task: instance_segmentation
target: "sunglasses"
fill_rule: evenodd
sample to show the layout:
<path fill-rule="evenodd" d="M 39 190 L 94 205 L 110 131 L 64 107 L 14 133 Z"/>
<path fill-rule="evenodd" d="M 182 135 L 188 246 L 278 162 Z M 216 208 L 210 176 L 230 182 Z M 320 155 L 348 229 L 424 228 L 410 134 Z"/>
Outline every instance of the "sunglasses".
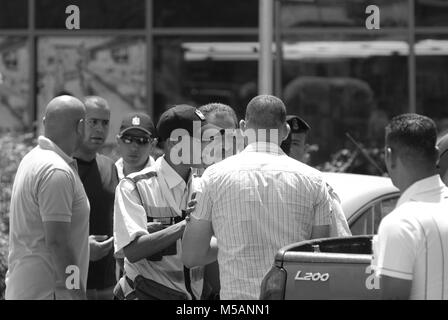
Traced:
<path fill-rule="evenodd" d="M 209 137 L 209 140 L 203 139 L 202 142 L 209 142 L 214 140 L 217 139 L 218 136 L 221 136 L 221 139 L 231 138 L 235 136 L 235 130 L 233 129 L 220 129 L 217 133 L 216 135 Z"/>
<path fill-rule="evenodd" d="M 152 141 L 152 139 L 147 137 L 137 137 L 127 136 L 123 136 L 119 138 L 126 144 L 131 144 L 134 142 L 138 143 L 136 144 L 139 145 L 146 145 Z"/>

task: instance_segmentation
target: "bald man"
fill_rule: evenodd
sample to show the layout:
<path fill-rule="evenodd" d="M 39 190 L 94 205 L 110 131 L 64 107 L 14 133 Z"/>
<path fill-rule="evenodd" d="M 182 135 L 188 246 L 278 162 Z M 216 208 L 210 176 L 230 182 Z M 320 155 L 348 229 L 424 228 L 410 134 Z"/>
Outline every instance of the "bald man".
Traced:
<path fill-rule="evenodd" d="M 248 140 L 248 146 L 238 154 L 227 158 L 207 168 L 202 176 L 202 186 L 196 196 L 197 204 L 184 233 L 182 243 L 183 261 L 186 267 L 205 265 L 218 258 L 221 289 L 220 298 L 224 300 L 232 299 L 258 299 L 260 294 L 260 285 L 265 274 L 272 266 L 273 258 L 279 249 L 288 244 L 315 238 L 328 237 L 331 220 L 330 196 L 320 172 L 286 155 L 280 148 L 280 144 L 287 136 L 289 132 L 286 122 L 286 108 L 282 101 L 276 97 L 268 95 L 261 95 L 252 99 L 247 106 L 245 120 L 240 121 L 240 126 Z M 210 245 L 213 234 L 217 238 L 218 251 Z"/>
<path fill-rule="evenodd" d="M 113 160 L 104 155 L 98 153 L 105 143 L 109 131 L 110 109 L 106 100 L 98 96 L 88 96 L 83 99 L 86 109 L 85 132 L 83 140 L 73 157 L 77 160 L 78 172 L 90 203 L 90 228 L 89 232 L 90 254 L 90 259 L 87 286 L 87 299 L 92 300 L 113 300 L 113 288 L 116 282 L 115 275 L 115 259 L 113 253 L 113 217 L 115 190 L 118 183 L 118 174 Z"/>
<path fill-rule="evenodd" d="M 6 299 L 85 299 L 85 294 L 89 257 L 88 233 L 89 229 L 89 203 L 81 181 L 77 173 L 76 163 L 72 155 L 83 139 L 84 131 L 85 105 L 79 100 L 70 96 L 59 96 L 50 101 L 45 110 L 44 125 L 44 135 L 38 138 L 38 145 L 23 158 L 17 171 L 12 191 L 10 211 L 10 236 L 8 266 L 6 277 Z"/>

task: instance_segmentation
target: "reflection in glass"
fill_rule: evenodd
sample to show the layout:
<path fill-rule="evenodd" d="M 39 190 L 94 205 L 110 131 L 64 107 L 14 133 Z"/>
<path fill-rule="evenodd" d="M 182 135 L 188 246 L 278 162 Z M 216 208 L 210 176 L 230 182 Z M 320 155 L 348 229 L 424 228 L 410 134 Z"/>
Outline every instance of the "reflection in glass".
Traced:
<path fill-rule="evenodd" d="M 367 209 L 362 213 L 361 213 L 354 223 L 352 224 L 350 228 L 353 236 L 360 235 L 364 235 L 373 234 L 373 227 L 374 211 L 374 207 L 370 207 Z"/>
<path fill-rule="evenodd" d="M 2 0 L 0 10 L 0 29 L 22 29 L 27 28 L 28 24 L 28 0 Z"/>
<path fill-rule="evenodd" d="M 69 14 L 65 13 L 67 6 L 72 5 L 78 6 L 80 13 L 80 25 L 81 29 L 141 29 L 145 27 L 145 0 L 46 0 L 35 0 L 36 10 L 35 16 L 36 18 L 36 27 L 40 29 L 65 29 L 65 22 Z"/>
<path fill-rule="evenodd" d="M 312 154 L 311 163 L 315 165 L 329 160 L 330 155 L 340 149 L 345 148 L 353 149 L 353 144 L 347 139 L 346 132 L 367 147 L 381 147 L 384 139 L 384 126 L 390 117 L 406 111 L 408 95 L 407 64 L 408 44 L 401 38 L 391 39 L 387 38 L 332 35 L 318 38 L 314 35 L 307 37 L 286 37 L 283 46 L 282 77 L 283 97 L 289 113 L 301 116 L 310 124 L 309 143 L 318 144 L 319 150 Z"/>
<path fill-rule="evenodd" d="M 29 123 L 28 97 L 29 89 L 29 55 L 26 38 L 24 37 L 0 37 L 0 131 L 19 130 L 24 130 Z"/>
<path fill-rule="evenodd" d="M 324 27 L 328 26 L 339 27 L 365 27 L 365 21 L 368 16 L 365 12 L 368 5 L 376 5 L 380 10 L 380 27 L 402 27 L 407 26 L 408 12 L 408 0 L 330 0 L 308 1 L 294 1 L 280 0 L 281 4 L 280 18 L 282 27 L 299 27 L 303 26 L 314 27 Z"/>
<path fill-rule="evenodd" d="M 133 37 L 40 37 L 38 43 L 38 84 L 39 88 L 38 101 L 39 110 L 38 119 L 42 118 L 43 111 L 47 103 L 55 96 L 65 93 L 71 94 L 77 97 L 83 97 L 87 95 L 99 95 L 107 100 L 111 108 L 111 120 L 108 141 L 113 141 L 115 136 L 118 132 L 122 116 L 126 113 L 135 110 L 142 110 L 147 111 L 145 74 L 146 70 L 146 45 L 143 38 Z"/>
<path fill-rule="evenodd" d="M 188 103 L 197 106 L 212 102 L 219 102 L 227 104 L 234 108 L 240 118 L 244 116 L 245 108 L 250 99 L 257 94 L 257 52 L 252 50 L 256 39 L 250 39 L 254 42 L 238 42 L 245 39 L 220 39 L 215 37 L 210 42 L 208 39 L 196 37 L 179 39 L 169 38 L 157 38 L 155 42 L 155 49 L 154 72 L 155 112 L 156 118 L 170 105 L 178 103 Z"/>
<path fill-rule="evenodd" d="M 427 27 L 432 26 L 438 27 L 443 26 L 448 26 L 448 2 L 445 0 L 415 0 L 415 18 L 417 26 L 423 26 Z"/>
<path fill-rule="evenodd" d="M 257 27 L 258 23 L 258 0 L 228 0 L 224 1 L 210 0 L 154 0 L 153 9 L 154 13 L 153 17 L 155 27 Z"/>
<path fill-rule="evenodd" d="M 434 119 L 438 127 L 439 133 L 448 129 L 448 71 L 448 37 L 445 35 L 426 35 L 417 37 L 416 44 L 416 84 L 417 112 L 424 114 Z"/>

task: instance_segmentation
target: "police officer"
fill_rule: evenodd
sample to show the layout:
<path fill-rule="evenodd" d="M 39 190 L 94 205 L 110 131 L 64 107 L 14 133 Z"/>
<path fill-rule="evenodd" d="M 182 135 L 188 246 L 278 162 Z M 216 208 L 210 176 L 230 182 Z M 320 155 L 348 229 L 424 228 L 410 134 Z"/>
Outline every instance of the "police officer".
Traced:
<path fill-rule="evenodd" d="M 307 135 L 311 128 L 307 122 L 298 116 L 294 115 L 287 115 L 286 120 L 290 128 L 290 132 L 287 138 L 282 142 L 281 147 L 284 152 L 291 157 L 299 161 L 306 163 L 308 162 L 309 158 L 308 150 L 309 146 L 306 142 Z M 340 198 L 331 186 L 327 184 L 328 189 L 331 197 L 331 204 L 333 212 L 332 216 L 332 223 L 330 226 L 330 236 L 333 237 L 350 236 L 351 234 L 347 221 L 340 203 Z"/>
<path fill-rule="evenodd" d="M 211 128 L 202 113 L 196 108 L 186 105 L 177 105 L 166 111 L 161 117 L 157 125 L 157 133 L 164 150 L 164 155 L 157 159 L 154 165 L 139 172 L 131 174 L 121 181 L 116 191 L 114 225 L 114 244 L 116 253 L 122 252 L 125 257 L 125 275 L 120 280 L 115 292 L 116 298 L 127 299 L 142 299 L 163 300 L 196 299 L 200 297 L 203 287 L 203 267 L 197 267 L 190 270 L 184 267 L 181 260 L 181 240 L 186 223 L 185 218 L 191 209 L 189 201 L 200 186 L 197 179 L 191 172 L 191 167 L 202 167 L 202 161 L 194 161 L 198 155 L 192 152 L 199 149 L 193 143 L 201 143 L 201 131 Z M 147 229 L 147 222 L 159 222 L 152 225 L 151 231 Z"/>
<path fill-rule="evenodd" d="M 306 138 L 309 131 L 310 127 L 303 119 L 298 116 L 294 115 L 287 115 L 286 120 L 290 128 L 290 132 L 287 138 L 282 142 L 281 147 L 282 150 L 291 157 L 299 161 L 306 163 L 308 162 L 309 155 L 307 153 L 309 145 L 306 142 Z"/>

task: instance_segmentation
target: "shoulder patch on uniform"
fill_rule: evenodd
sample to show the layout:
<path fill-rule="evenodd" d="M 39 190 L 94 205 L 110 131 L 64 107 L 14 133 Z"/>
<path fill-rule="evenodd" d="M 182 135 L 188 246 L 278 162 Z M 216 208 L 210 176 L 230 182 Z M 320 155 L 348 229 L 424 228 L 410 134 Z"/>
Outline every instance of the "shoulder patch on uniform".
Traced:
<path fill-rule="evenodd" d="M 126 177 L 126 178 L 136 183 L 141 180 L 152 179 L 150 178 L 157 177 L 157 172 L 155 171 L 150 171 L 148 172 L 143 174 L 137 175 L 133 177 Z"/>
<path fill-rule="evenodd" d="M 338 195 L 335 191 L 331 186 L 330 184 L 326 183 L 327 189 L 331 197 L 336 200 L 340 203 L 341 203 L 340 197 Z"/>
<path fill-rule="evenodd" d="M 198 109 L 196 109 L 195 112 L 198 117 L 199 117 L 201 121 L 205 121 L 205 117 L 202 112 Z"/>

